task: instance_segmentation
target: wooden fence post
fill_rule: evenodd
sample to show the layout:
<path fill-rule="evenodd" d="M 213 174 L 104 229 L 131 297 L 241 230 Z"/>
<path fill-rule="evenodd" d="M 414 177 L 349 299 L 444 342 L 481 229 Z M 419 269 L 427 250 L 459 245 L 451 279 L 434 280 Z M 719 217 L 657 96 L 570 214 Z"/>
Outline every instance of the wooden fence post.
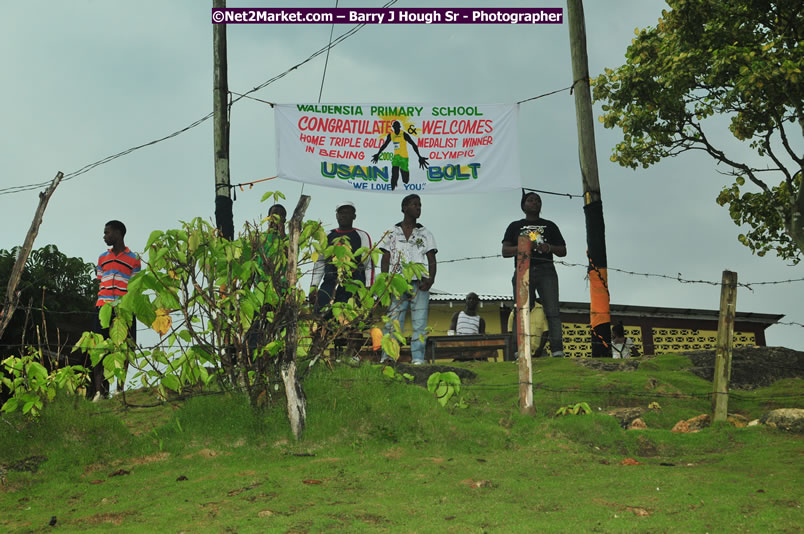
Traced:
<path fill-rule="evenodd" d="M 527 235 L 519 235 L 518 240 L 518 245 L 516 269 L 516 277 L 517 297 L 516 301 L 517 317 L 518 359 L 519 395 L 520 410 L 522 414 L 534 414 L 533 400 L 531 351 L 529 287 L 530 282 L 529 271 L 532 242 Z"/>
<path fill-rule="evenodd" d="M 727 420 L 728 398 L 728 392 L 731 369 L 733 333 L 736 310 L 737 273 L 724 270 L 722 276 L 721 294 L 713 384 L 713 397 L 712 401 L 713 421 L 723 421 Z"/>
<path fill-rule="evenodd" d="M 5 301 L 0 309 L 0 336 L 1 338 L 16 308 L 19 295 L 16 290 L 18 284 L 21 278 L 26 263 L 41 225 L 44 212 L 51 197 L 64 175 L 59 171 L 47 189 L 39 194 L 39 203 L 32 222 L 23 244 L 18 252 L 17 258 L 11 272 L 6 290 Z"/>

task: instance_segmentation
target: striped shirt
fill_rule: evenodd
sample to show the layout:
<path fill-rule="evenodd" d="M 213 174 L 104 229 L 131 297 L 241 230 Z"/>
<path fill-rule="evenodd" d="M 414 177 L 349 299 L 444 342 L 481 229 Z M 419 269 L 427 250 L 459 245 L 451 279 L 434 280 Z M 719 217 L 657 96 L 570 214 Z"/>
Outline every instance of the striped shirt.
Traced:
<path fill-rule="evenodd" d="M 96 306 L 101 307 L 104 303 L 114 301 L 126 294 L 130 278 L 141 270 L 141 262 L 138 256 L 127 247 L 120 254 L 116 254 L 110 249 L 100 255 L 96 269 L 99 282 L 99 292 Z"/>
<path fill-rule="evenodd" d="M 460 311 L 457 319 L 456 328 L 456 335 L 471 335 L 479 333 L 480 317 L 476 315 L 472 316 L 468 315 L 464 311 Z"/>

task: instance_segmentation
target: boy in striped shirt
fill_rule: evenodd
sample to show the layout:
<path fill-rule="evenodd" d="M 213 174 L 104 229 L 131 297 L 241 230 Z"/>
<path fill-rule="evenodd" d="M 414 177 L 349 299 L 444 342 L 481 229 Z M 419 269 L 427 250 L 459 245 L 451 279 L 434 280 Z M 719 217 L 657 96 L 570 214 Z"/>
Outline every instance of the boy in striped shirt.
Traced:
<path fill-rule="evenodd" d="M 130 278 L 141 270 L 141 262 L 138 256 L 125 245 L 124 238 L 126 231 L 125 225 L 117 220 L 111 220 L 105 224 L 103 236 L 104 242 L 111 248 L 100 255 L 96 269 L 99 286 L 98 298 L 95 305 L 99 310 L 105 303 L 115 301 L 126 294 Z M 93 367 L 93 383 L 95 394 L 93 401 L 109 396 L 109 383 L 104 377 L 102 361 Z M 109 338 L 109 329 L 101 327 L 99 318 L 96 314 L 94 331 L 101 334 L 105 337 Z M 129 331 L 129 336 L 132 342 L 136 345 L 136 325 L 133 321 Z"/>

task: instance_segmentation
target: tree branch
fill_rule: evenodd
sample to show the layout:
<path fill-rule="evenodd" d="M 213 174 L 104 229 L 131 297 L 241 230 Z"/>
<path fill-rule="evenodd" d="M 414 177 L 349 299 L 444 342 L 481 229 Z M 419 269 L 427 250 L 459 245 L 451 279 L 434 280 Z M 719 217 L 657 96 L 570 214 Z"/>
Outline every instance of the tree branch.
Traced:
<path fill-rule="evenodd" d="M 746 165 L 732 160 L 726 156 L 724 152 L 716 148 L 711 144 L 700 126 L 696 123 L 690 121 L 690 125 L 699 133 L 700 139 L 696 140 L 692 138 L 689 139 L 699 142 L 703 144 L 707 153 L 708 153 L 714 158 L 736 169 L 740 169 L 747 175 L 750 180 L 767 194 L 772 194 L 767 184 L 755 176 L 752 169 Z"/>

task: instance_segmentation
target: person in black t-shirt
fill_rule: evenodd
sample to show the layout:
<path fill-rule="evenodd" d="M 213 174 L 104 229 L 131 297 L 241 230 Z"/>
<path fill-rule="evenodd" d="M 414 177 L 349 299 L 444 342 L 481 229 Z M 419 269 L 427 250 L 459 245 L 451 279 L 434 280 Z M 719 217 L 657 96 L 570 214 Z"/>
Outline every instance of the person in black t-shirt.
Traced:
<path fill-rule="evenodd" d="M 567 253 L 566 244 L 557 225 L 553 222 L 540 217 L 542 202 L 540 196 L 532 191 L 524 195 L 521 202 L 521 208 L 526 218 L 512 222 L 507 228 L 502 241 L 502 257 L 516 257 L 519 235 L 525 231 L 532 242 L 530 266 L 529 307 L 535 300 L 535 294 L 537 290 L 548 322 L 552 357 L 563 357 L 562 331 L 559 310 L 559 283 L 553 260 L 554 256 L 565 257 Z M 516 302 L 516 273 L 512 280 L 514 292 L 514 302 Z"/>

